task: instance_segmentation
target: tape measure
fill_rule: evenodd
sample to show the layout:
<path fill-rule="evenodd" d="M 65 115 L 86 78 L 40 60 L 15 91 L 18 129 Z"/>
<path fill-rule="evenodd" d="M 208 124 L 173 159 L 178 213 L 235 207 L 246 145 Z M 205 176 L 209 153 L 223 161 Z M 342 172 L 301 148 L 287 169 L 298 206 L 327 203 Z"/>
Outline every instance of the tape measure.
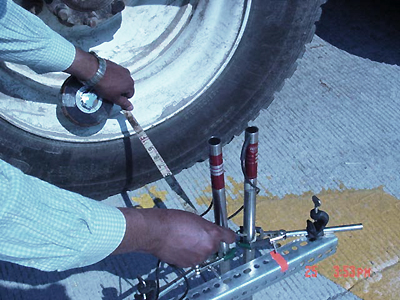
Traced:
<path fill-rule="evenodd" d="M 123 113 L 128 121 L 131 125 L 138 136 L 142 144 L 150 156 L 163 177 L 167 182 L 173 191 L 179 195 L 182 199 L 196 211 L 197 210 L 178 182 L 157 150 L 143 129 L 139 124 L 131 112 L 123 110 Z"/>
<path fill-rule="evenodd" d="M 143 129 L 139 124 L 133 115 L 130 111 L 122 111 L 128 121 L 131 125 L 138 136 L 142 144 L 164 178 L 173 174 L 172 173 L 163 159 L 149 138 Z"/>

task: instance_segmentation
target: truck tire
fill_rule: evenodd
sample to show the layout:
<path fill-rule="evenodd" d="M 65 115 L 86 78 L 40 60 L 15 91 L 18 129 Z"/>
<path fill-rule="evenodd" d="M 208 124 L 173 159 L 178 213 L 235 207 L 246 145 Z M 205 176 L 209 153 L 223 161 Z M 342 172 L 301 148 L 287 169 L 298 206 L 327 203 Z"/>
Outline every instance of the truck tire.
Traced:
<path fill-rule="evenodd" d="M 200 160 L 207 158 L 207 141 L 210 136 L 219 136 L 225 144 L 244 130 L 248 122 L 256 117 L 260 110 L 266 108 L 272 101 L 274 92 L 280 89 L 285 79 L 291 76 L 295 69 L 296 61 L 304 53 L 304 45 L 312 39 L 315 28 L 315 23 L 319 18 L 324 0 L 252 0 L 242 2 L 246 8 L 243 13 L 246 22 L 242 23 L 240 39 L 226 64 L 220 69 L 216 78 L 198 93 L 195 100 L 163 121 L 146 127 L 148 135 L 172 171 L 176 173 Z M 78 141 L 48 137 L 19 125 L 3 115 L 0 121 L 0 155 L 2 159 L 21 169 L 25 173 L 35 176 L 63 188 L 97 199 L 102 199 L 125 190 L 134 189 L 162 177 L 134 133 L 125 131 L 124 136 L 93 141 L 87 140 Z M 1 74 L 0 90 L 3 100 L 13 98 L 10 92 L 5 91 L 5 77 L 19 77 L 24 76 L 11 70 L 4 63 L 0 68 Z M 57 106 L 57 114 L 61 124 L 65 121 L 60 116 Z M 141 83 L 137 81 L 136 90 L 140 89 Z M 76 135 L 85 137 L 85 133 Z M 199 5 L 203 2 L 209 2 L 200 0 Z"/>

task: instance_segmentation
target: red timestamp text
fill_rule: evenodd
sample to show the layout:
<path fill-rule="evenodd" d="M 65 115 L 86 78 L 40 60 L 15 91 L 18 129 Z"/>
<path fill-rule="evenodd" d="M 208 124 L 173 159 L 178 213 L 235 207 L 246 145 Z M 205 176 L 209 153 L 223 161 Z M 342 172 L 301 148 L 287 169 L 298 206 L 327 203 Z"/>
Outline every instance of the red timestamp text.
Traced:
<path fill-rule="evenodd" d="M 349 277 L 351 278 L 358 277 L 362 277 L 366 278 L 371 276 L 371 268 L 366 268 L 356 267 L 353 265 L 344 265 L 342 266 L 336 265 L 332 268 L 334 268 L 334 272 L 333 276 L 336 278 L 342 277 L 345 278 Z M 305 272 L 305 277 L 310 278 L 314 278 L 318 276 L 317 264 L 312 266 L 305 266 L 306 271 Z"/>
<path fill-rule="evenodd" d="M 371 268 L 366 268 L 356 267 L 353 265 L 342 265 L 344 266 L 335 265 L 334 268 L 335 272 L 333 276 L 337 278 L 342 277 L 346 278 L 348 277 L 352 278 L 357 277 L 362 277 L 366 278 L 371 276 Z"/>

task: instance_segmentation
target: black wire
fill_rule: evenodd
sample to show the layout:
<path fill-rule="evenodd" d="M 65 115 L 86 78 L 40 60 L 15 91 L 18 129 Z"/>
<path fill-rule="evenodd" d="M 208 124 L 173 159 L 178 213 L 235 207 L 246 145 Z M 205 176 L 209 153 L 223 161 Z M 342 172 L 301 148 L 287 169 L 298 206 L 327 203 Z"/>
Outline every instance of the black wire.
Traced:
<path fill-rule="evenodd" d="M 184 299 L 187 295 L 189 291 L 189 281 L 183 270 L 179 269 L 176 268 L 176 271 L 178 271 L 184 279 L 185 281 L 186 288 L 184 294 L 178 299 L 180 300 L 184 300 Z"/>
<path fill-rule="evenodd" d="M 157 263 L 156 272 L 156 299 L 154 300 L 158 300 L 159 299 L 160 285 L 160 281 L 159 274 L 160 276 L 159 271 L 160 273 L 161 260 L 159 259 Z"/>
<path fill-rule="evenodd" d="M 213 201 L 211 201 L 211 202 L 207 209 L 201 214 L 200 215 L 202 218 L 204 216 L 212 209 L 213 205 Z"/>
<path fill-rule="evenodd" d="M 234 217 L 241 212 L 244 208 L 243 204 L 239 209 L 230 216 L 229 215 L 228 220 L 232 219 Z"/>
<path fill-rule="evenodd" d="M 179 300 L 183 300 L 187 295 L 189 291 L 189 281 L 183 270 L 176 267 L 176 266 L 169 264 L 167 264 L 171 267 L 178 273 L 179 273 L 177 279 L 178 280 L 182 278 L 183 278 L 185 282 L 186 288 L 184 293 Z M 156 285 L 157 289 L 156 292 L 156 296 L 155 300 L 158 300 L 159 298 L 160 287 L 159 282 L 159 272 L 161 265 L 161 260 L 158 260 L 156 270 Z"/>

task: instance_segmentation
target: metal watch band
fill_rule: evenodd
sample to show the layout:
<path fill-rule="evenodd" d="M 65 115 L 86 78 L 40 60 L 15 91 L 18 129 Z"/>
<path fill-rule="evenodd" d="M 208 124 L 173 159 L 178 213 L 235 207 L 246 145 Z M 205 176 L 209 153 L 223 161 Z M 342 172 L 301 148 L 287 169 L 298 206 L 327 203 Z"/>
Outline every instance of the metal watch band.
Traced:
<path fill-rule="evenodd" d="M 99 65 L 98 69 L 93 77 L 88 80 L 84 81 L 81 81 L 81 83 L 87 87 L 92 88 L 97 85 L 104 76 L 106 71 L 106 60 L 98 56 L 95 52 L 91 51 L 90 54 L 94 55 L 97 58 Z"/>

